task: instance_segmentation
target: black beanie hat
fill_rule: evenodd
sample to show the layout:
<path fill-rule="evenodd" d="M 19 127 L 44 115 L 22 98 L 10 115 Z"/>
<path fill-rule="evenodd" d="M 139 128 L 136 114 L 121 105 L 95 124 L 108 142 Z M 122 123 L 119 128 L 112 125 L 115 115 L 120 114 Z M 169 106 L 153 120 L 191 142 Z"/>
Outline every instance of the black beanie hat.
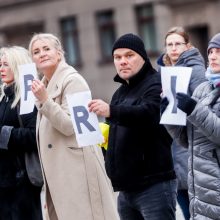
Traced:
<path fill-rule="evenodd" d="M 220 33 L 217 33 L 219 34 L 214 35 L 210 41 L 209 40 L 208 46 L 207 53 L 209 53 L 209 50 L 212 48 L 220 48 Z"/>
<path fill-rule="evenodd" d="M 115 50 L 119 48 L 128 48 L 136 52 L 141 56 L 142 56 L 145 61 L 149 59 L 148 58 L 145 48 L 144 44 L 141 38 L 136 35 L 135 35 L 131 33 L 123 35 L 118 39 L 117 39 L 113 45 L 112 52 L 112 56 Z"/>

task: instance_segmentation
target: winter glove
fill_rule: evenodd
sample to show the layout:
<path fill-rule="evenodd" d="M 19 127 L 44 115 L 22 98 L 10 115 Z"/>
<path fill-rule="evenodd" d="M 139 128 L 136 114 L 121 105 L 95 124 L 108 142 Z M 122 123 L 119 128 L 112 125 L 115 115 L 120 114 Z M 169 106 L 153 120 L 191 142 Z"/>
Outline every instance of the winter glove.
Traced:
<path fill-rule="evenodd" d="M 165 98 L 162 98 L 160 105 L 160 114 L 161 116 L 167 107 L 169 103 L 169 102 L 167 98 L 168 97 L 163 97 Z"/>
<path fill-rule="evenodd" d="M 187 116 L 191 114 L 195 107 L 197 103 L 197 102 L 188 95 L 183 93 L 177 93 L 176 96 L 177 102 L 178 100 L 177 106 L 178 108 L 187 114 Z"/>

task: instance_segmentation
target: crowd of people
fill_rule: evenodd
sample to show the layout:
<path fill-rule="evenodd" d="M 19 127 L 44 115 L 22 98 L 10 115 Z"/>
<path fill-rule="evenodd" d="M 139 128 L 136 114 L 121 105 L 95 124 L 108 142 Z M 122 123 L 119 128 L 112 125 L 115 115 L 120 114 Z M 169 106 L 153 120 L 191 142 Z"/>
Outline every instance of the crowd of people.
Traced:
<path fill-rule="evenodd" d="M 109 127 L 108 144 L 106 151 L 95 145 L 79 147 L 71 119 L 66 96 L 90 90 L 86 80 L 71 66 L 66 62 L 61 42 L 56 36 L 50 33 L 33 34 L 28 49 L 19 46 L 1 47 L 0 52 L 1 96 L 0 101 L 0 220 L 123 220 L 176 220 L 176 201 L 180 205 L 185 219 L 198 220 L 216 220 L 220 218 L 220 33 L 215 35 L 207 44 L 208 68 L 198 49 L 191 44 L 189 36 L 182 27 L 172 27 L 167 33 L 164 39 L 165 47 L 164 53 L 158 59 L 158 70 L 154 69 L 148 56 L 142 38 L 132 33 L 127 33 L 119 37 L 112 46 L 112 55 L 116 73 L 114 80 L 120 86 L 113 94 L 110 104 L 100 99 L 93 99 L 88 104 L 88 110 L 104 118 Z M 187 122 L 185 126 L 160 124 L 160 119 L 169 104 L 169 99 L 162 94 L 161 70 L 163 66 L 176 67 L 191 67 L 192 71 L 187 93 L 176 93 L 177 107 L 186 113 Z M 19 65 L 32 63 L 36 64 L 37 72 L 43 77 L 33 80 L 30 88 L 36 100 L 33 112 L 20 115 L 21 86 L 19 82 Z"/>

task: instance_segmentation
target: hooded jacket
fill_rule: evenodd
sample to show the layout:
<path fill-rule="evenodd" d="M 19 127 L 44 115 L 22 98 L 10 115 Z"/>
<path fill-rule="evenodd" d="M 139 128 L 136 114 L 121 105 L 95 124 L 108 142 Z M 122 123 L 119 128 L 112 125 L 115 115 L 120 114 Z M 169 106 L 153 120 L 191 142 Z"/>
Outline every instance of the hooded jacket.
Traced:
<path fill-rule="evenodd" d="M 193 92 L 196 88 L 198 86 L 202 83 L 208 80 L 205 78 L 205 74 L 206 68 L 205 70 L 204 60 L 199 51 L 197 48 L 192 48 L 188 50 L 183 52 L 179 57 L 176 64 L 174 66 L 188 67 L 192 67 L 192 72 L 189 84 L 188 90 L 188 94 L 192 97 Z M 172 145 L 172 152 L 174 164 L 174 166 L 176 173 L 178 181 L 178 189 L 188 189 L 187 179 L 188 167 L 188 158 L 189 156 L 188 149 L 184 148 L 174 141 Z M 164 54 L 162 54 L 157 61 L 158 65 L 163 66 L 165 66 L 163 59 Z"/>
<path fill-rule="evenodd" d="M 206 77 L 205 79 L 205 75 L 206 69 L 204 64 L 204 60 L 202 56 L 197 48 L 191 48 L 191 49 L 184 51 L 179 57 L 179 58 L 174 66 L 188 67 L 192 67 L 192 72 L 191 76 L 188 90 L 188 94 L 191 96 L 196 87 L 205 81 L 207 81 Z M 163 59 L 164 54 L 163 54 L 158 58 L 157 63 L 160 66 L 165 66 Z"/>
<path fill-rule="evenodd" d="M 107 119 L 110 124 L 109 143 L 106 154 L 105 161 L 106 170 L 115 191 L 136 191 L 144 189 L 156 183 L 176 178 L 174 172 L 170 148 L 172 140 L 163 126 L 159 124 L 160 116 L 160 104 L 161 82 L 160 76 L 152 67 L 149 61 L 146 61 L 141 70 L 130 79 L 128 83 L 117 75 L 113 80 L 122 84 L 117 91 L 113 95 L 110 106 L 110 118 Z"/>

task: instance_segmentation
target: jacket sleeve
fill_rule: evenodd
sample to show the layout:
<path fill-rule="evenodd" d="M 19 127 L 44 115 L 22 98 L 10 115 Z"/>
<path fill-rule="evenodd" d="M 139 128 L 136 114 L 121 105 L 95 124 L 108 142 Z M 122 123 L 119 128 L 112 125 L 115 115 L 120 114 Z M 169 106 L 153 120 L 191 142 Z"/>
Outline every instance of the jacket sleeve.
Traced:
<path fill-rule="evenodd" d="M 188 141 L 187 130 L 186 126 L 169 125 L 165 125 L 165 127 L 170 135 L 177 143 L 178 144 L 186 148 L 188 148 Z"/>
<path fill-rule="evenodd" d="M 30 151 L 37 150 L 36 137 L 36 116 L 37 112 L 36 107 L 33 112 L 28 114 L 21 115 L 22 122 L 23 124 L 23 128 L 22 126 L 15 128 L 17 127 L 10 127 L 11 129 L 9 134 L 8 132 L 8 143 L 6 148 L 9 150 L 26 152 Z"/>
<path fill-rule="evenodd" d="M 152 80 L 151 84 L 148 87 L 143 93 L 139 99 L 138 104 L 134 103 L 130 104 L 131 103 L 126 103 L 118 105 L 110 104 L 110 116 L 109 121 L 116 121 L 121 124 L 130 125 L 143 123 L 158 124 L 160 119 L 160 101 L 161 85 L 159 81 L 157 80 Z"/>
<path fill-rule="evenodd" d="M 202 104 L 203 103 L 198 102 L 195 108 L 191 114 L 192 115 L 189 115 L 187 119 L 196 127 L 211 141 L 216 144 L 220 146 L 220 119 L 209 107 Z"/>
<path fill-rule="evenodd" d="M 48 100 L 42 105 L 37 105 L 38 107 L 39 112 L 47 118 L 53 127 L 66 136 L 70 136 L 74 134 L 74 131 L 68 106 L 66 96 L 68 94 L 73 94 L 77 92 L 88 91 L 89 91 L 89 88 L 87 84 L 83 78 L 78 74 L 73 74 L 68 77 L 67 78 L 63 85 L 63 88 L 60 95 L 61 97 L 61 103 L 58 103 L 53 100 L 55 99 L 48 98 Z"/>

